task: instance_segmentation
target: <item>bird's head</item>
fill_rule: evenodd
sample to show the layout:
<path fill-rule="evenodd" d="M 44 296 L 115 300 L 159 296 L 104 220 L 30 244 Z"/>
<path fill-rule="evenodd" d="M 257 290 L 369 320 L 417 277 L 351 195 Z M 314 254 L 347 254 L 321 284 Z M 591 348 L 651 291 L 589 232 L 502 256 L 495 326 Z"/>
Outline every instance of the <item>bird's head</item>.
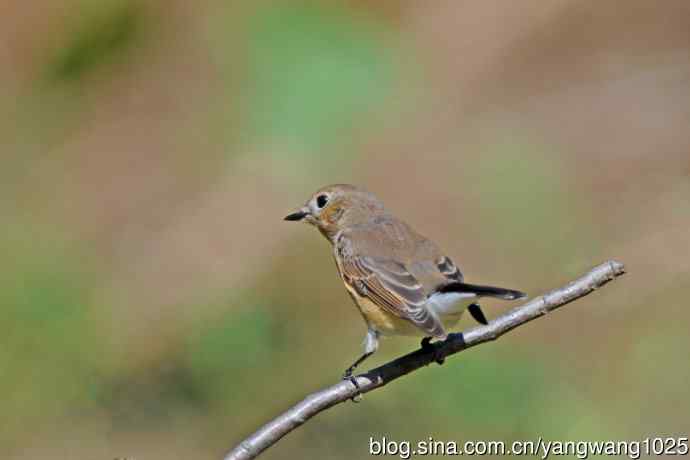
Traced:
<path fill-rule="evenodd" d="M 289 221 L 302 221 L 317 227 L 325 237 L 331 241 L 339 231 L 355 225 L 366 223 L 384 211 L 382 203 L 371 193 L 351 185 L 343 184 L 336 184 L 324 187 L 316 191 L 302 207 L 284 218 Z"/>

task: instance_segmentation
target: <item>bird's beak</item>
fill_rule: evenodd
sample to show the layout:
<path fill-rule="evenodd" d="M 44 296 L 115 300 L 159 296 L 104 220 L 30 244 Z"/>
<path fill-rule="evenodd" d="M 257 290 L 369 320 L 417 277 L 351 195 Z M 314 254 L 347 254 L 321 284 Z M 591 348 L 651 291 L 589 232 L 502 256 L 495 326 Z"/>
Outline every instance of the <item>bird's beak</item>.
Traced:
<path fill-rule="evenodd" d="M 299 221 L 303 219 L 308 215 L 309 215 L 309 211 L 305 208 L 301 208 L 301 209 L 288 215 L 284 218 L 284 220 L 289 221 Z"/>

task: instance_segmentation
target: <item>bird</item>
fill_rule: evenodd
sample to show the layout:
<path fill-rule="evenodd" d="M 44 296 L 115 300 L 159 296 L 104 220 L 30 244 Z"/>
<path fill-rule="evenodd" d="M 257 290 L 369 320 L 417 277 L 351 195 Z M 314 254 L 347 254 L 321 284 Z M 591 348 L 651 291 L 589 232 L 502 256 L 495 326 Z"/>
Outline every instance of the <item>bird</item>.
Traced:
<path fill-rule="evenodd" d="M 527 294 L 517 290 L 465 283 L 463 275 L 458 267 L 434 242 L 418 233 L 409 225 L 389 212 L 375 195 L 364 189 L 348 184 L 334 184 L 320 188 L 299 208 L 285 217 L 285 221 L 301 221 L 316 227 L 332 246 L 334 260 L 340 277 L 347 291 L 362 315 L 367 327 L 363 353 L 344 373 L 343 378 L 351 380 L 357 388 L 357 382 L 352 377 L 354 370 L 378 350 L 381 336 L 422 336 L 421 346 L 427 348 L 433 339 L 446 340 L 449 330 L 456 326 L 466 309 L 479 324 L 489 324 L 478 302 L 484 297 L 512 300 L 523 299 Z"/>

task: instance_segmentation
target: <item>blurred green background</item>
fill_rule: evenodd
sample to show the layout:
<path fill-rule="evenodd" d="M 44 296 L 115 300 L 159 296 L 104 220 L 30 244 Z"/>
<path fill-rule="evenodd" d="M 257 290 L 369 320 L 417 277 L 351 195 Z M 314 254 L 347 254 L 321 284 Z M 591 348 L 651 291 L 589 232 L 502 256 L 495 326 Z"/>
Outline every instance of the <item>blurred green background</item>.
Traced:
<path fill-rule="evenodd" d="M 256 427 L 309 392 L 336 381 L 360 350 L 365 327 L 338 279 L 327 244 L 313 229 L 280 221 L 321 185 L 336 182 L 356 183 L 378 194 L 390 209 L 437 242 L 457 261 L 471 282 L 513 286 L 536 296 L 612 257 L 625 262 L 630 274 L 606 289 L 506 337 L 423 370 L 365 397 L 363 403 L 337 406 L 286 438 L 264 458 L 366 459 L 369 435 L 411 440 L 600 439 L 639 439 L 652 435 L 686 435 L 690 429 L 690 381 L 687 290 L 690 285 L 690 4 L 685 0 L 616 2 L 575 0 L 428 2 L 403 1 L 191 2 L 66 0 L 61 2 L 4 2 L 0 19 L 0 251 L 0 408 L 0 457 L 4 459 L 217 458 Z M 416 339 L 387 339 L 369 365 L 377 365 L 419 346 Z M 491 318 L 510 308 L 503 302 L 484 302 Z"/>

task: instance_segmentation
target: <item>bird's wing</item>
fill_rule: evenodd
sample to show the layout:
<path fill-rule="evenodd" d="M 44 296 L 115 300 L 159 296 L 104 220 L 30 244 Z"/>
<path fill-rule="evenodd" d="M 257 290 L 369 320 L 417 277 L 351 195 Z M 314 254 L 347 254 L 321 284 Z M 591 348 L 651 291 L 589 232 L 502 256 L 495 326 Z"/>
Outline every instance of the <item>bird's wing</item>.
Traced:
<path fill-rule="evenodd" d="M 433 313 L 426 307 L 427 295 L 423 287 L 401 262 L 391 259 L 385 259 L 358 254 L 352 251 L 352 246 L 346 238 L 340 238 L 336 246 L 338 266 L 344 281 L 349 285 L 360 295 L 367 298 L 386 311 L 398 317 L 408 320 L 425 332 L 434 337 L 442 337 L 446 335 L 442 325 Z"/>
<path fill-rule="evenodd" d="M 461 272 L 458 268 L 450 258 L 446 256 L 442 256 L 436 260 L 436 267 L 439 272 L 442 276 L 447 282 L 463 282 L 463 276 Z"/>
<path fill-rule="evenodd" d="M 416 278 L 423 287 L 428 296 L 434 294 L 440 288 L 448 284 L 462 282 L 464 277 L 461 272 L 451 259 L 441 253 L 435 245 L 427 240 L 417 253 L 406 265 L 411 274 Z"/>

